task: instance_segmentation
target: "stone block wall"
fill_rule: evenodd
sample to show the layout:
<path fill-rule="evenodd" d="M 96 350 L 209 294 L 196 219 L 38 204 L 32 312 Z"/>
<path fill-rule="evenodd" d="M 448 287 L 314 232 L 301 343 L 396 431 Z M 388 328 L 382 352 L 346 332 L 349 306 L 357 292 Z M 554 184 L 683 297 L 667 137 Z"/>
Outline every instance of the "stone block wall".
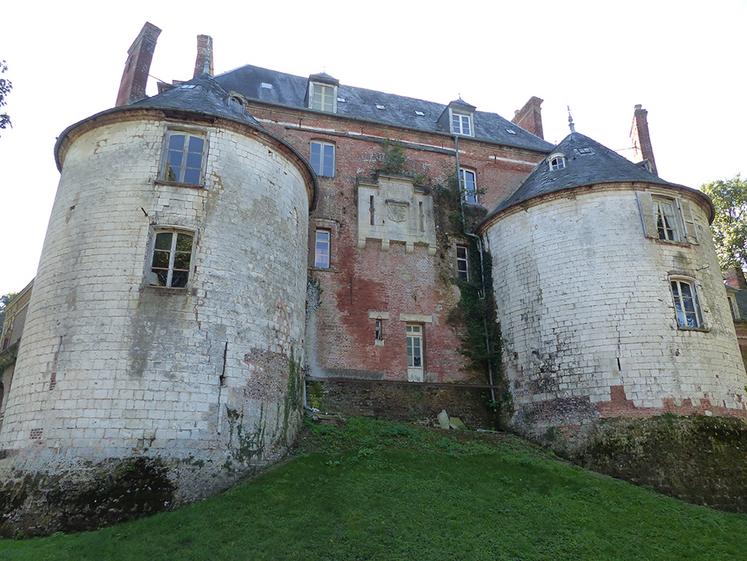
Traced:
<path fill-rule="evenodd" d="M 325 412 L 356 416 L 366 416 L 385 419 L 415 422 L 434 423 L 439 412 L 445 409 L 450 416 L 459 417 L 471 429 L 482 428 L 491 429 L 495 428 L 495 418 L 488 406 L 490 396 L 488 387 L 475 385 L 432 383 L 414 383 L 380 380 L 366 380 L 323 378 L 309 378 L 306 382 L 307 401 L 309 405 Z"/>
<path fill-rule="evenodd" d="M 222 488 L 249 470 L 278 458 L 292 441 L 300 421 L 303 343 L 309 199 L 301 169 L 273 144 L 252 132 L 194 122 L 167 123 L 157 114 L 149 118 L 124 116 L 81 133 L 68 147 L 31 301 L 0 438 L 5 457 L 0 472 L 48 474 L 47 485 L 57 484 L 67 473 L 80 475 L 81 466 L 140 456 L 162 460 L 174 489 L 173 501 L 189 500 Z M 170 125 L 205 134 L 208 145 L 204 187 L 167 184 L 158 180 L 165 132 Z M 158 228 L 176 228 L 194 233 L 190 279 L 185 289 L 150 286 L 145 279 L 150 266 L 155 233 Z"/>
<path fill-rule="evenodd" d="M 526 432 L 540 432 L 552 426 L 580 426 L 600 417 L 649 415 L 664 412 L 746 415 L 745 387 L 747 383 L 708 226 L 707 215 L 694 196 L 690 202 L 698 234 L 699 244 L 663 242 L 645 237 L 635 190 L 648 190 L 644 185 L 609 184 L 563 192 L 506 212 L 486 233 L 492 257 L 495 298 L 502 333 L 504 365 L 510 382 L 516 411 L 513 422 Z M 688 330 L 677 328 L 669 275 L 683 275 L 695 279 L 706 329 Z M 686 196 L 673 190 L 669 196 Z"/>

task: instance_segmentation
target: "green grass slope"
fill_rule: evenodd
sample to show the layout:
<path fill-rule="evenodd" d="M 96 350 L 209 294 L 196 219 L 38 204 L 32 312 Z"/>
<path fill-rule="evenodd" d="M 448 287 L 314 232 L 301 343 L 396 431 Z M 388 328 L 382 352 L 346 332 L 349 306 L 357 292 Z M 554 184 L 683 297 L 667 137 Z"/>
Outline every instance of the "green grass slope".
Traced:
<path fill-rule="evenodd" d="M 345 427 L 313 426 L 302 439 L 298 457 L 219 496 L 171 512 L 93 532 L 17 541 L 0 540 L 0 560 L 29 560 L 169 560 L 235 560 L 247 561 L 316 560 L 448 561 L 615 560 L 743 560 L 747 554 L 747 516 L 720 512 L 689 504 L 571 466 L 515 437 L 442 432 L 394 423 L 352 419 Z"/>

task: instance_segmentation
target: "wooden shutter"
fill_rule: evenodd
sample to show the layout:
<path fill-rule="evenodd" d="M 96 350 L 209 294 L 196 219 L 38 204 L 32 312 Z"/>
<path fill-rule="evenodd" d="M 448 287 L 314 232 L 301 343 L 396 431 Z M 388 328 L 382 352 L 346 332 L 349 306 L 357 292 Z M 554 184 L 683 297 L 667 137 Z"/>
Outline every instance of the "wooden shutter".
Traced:
<path fill-rule="evenodd" d="M 653 209 L 653 202 L 651 194 L 647 192 L 636 192 L 639 210 L 644 234 L 646 237 L 658 239 L 658 234 Z"/>
<path fill-rule="evenodd" d="M 690 201 L 682 199 L 680 203 L 687 241 L 693 244 L 698 244 L 698 237 L 697 226 L 695 222 Z"/>

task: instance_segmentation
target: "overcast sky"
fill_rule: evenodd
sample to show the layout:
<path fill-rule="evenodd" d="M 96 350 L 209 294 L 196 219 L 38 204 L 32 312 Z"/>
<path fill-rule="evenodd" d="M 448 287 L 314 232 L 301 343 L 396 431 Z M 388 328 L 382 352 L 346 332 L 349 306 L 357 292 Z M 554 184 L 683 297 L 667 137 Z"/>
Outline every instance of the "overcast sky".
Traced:
<path fill-rule="evenodd" d="M 445 3 L 378 0 L 374 2 L 222 2 L 162 2 L 133 0 L 123 3 L 69 1 L 49 3 L 12 1 L 3 3 L 0 59 L 6 59 L 14 86 L 5 109 L 12 116 L 14 129 L 0 132 L 0 248 L 0 294 L 19 290 L 34 277 L 59 176 L 51 153 L 57 135 L 67 126 L 114 104 L 128 48 L 146 20 L 162 29 L 150 74 L 166 81 L 191 78 L 197 34 L 210 34 L 214 40 L 216 74 L 248 63 L 305 76 L 323 70 L 347 84 L 446 103 L 460 95 L 480 110 L 496 112 L 510 119 L 532 94 L 544 98 L 543 117 L 546 139 L 557 143 L 568 133 L 566 106 L 571 105 L 577 130 L 630 157 L 628 136 L 634 105 L 640 102 L 647 110 L 659 173 L 665 179 L 695 187 L 707 181 L 747 173 L 747 88 L 744 29 L 747 22 L 747 0 L 696 2 L 637 1 L 491 2 L 466 0 Z M 148 93 L 156 92 L 153 80 Z"/>

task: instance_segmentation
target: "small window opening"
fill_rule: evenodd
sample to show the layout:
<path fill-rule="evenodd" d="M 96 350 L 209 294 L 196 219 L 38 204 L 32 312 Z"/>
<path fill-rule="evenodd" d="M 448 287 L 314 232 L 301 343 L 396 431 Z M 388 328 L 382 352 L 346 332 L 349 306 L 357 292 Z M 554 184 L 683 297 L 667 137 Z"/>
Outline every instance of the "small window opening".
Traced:
<path fill-rule="evenodd" d="M 424 116 L 425 114 L 425 113 L 421 111 L 417 111 L 416 109 L 415 114 L 418 116 Z"/>
<path fill-rule="evenodd" d="M 419 226 L 420 232 L 424 232 L 424 217 L 423 202 L 419 202 Z"/>
<path fill-rule="evenodd" d="M 335 104 L 337 99 L 336 92 L 336 87 L 331 85 L 319 83 L 311 83 L 310 88 L 310 94 L 309 107 L 312 109 L 325 112 L 334 113 L 336 108 Z"/>
<path fill-rule="evenodd" d="M 169 231 L 161 231 L 156 233 L 151 268 L 151 284 L 171 288 L 184 288 L 188 282 L 193 243 L 193 236 L 189 233 Z"/>
<path fill-rule="evenodd" d="M 671 241 L 678 241 L 678 236 L 676 226 L 675 209 L 673 200 L 669 199 L 653 198 L 655 217 L 656 221 L 658 236 L 660 240 Z"/>
<path fill-rule="evenodd" d="M 422 325 L 418 324 L 406 324 L 406 343 L 408 362 L 408 368 L 423 368 L 423 340 Z"/>
<path fill-rule="evenodd" d="M 310 164 L 317 175 L 321 177 L 334 177 L 335 173 L 335 145 L 326 142 L 312 141 L 310 144 Z"/>
<path fill-rule="evenodd" d="M 383 341 L 384 338 L 383 333 L 383 320 L 381 319 L 376 319 L 375 322 L 375 341 Z"/>
<path fill-rule="evenodd" d="M 384 110 L 385 108 L 385 106 L 380 104 L 376 104 L 376 108 L 379 110 Z"/>
<path fill-rule="evenodd" d="M 566 161 L 564 155 L 556 155 L 551 158 L 549 162 L 549 167 L 551 171 L 554 171 L 564 169 L 566 166 Z"/>
<path fill-rule="evenodd" d="M 693 329 L 703 327 L 702 315 L 698 300 L 695 284 L 684 280 L 671 280 L 671 286 L 677 322 L 680 329 Z"/>
<path fill-rule="evenodd" d="M 369 201 L 369 211 L 370 225 L 375 225 L 375 217 L 374 196 L 370 194 Z"/>
<path fill-rule="evenodd" d="M 463 245 L 456 245 L 457 265 L 457 274 L 458 278 L 465 281 L 469 281 L 469 274 L 468 251 L 467 246 Z"/>
<path fill-rule="evenodd" d="M 330 257 L 331 235 L 330 230 L 317 229 L 315 235 L 315 253 L 314 268 L 327 269 L 330 267 Z"/>
<path fill-rule="evenodd" d="M 515 135 L 517 134 L 515 130 L 508 128 L 506 128 L 506 131 L 508 134 Z"/>
<path fill-rule="evenodd" d="M 460 186 L 462 191 L 465 202 L 474 204 L 478 203 L 476 181 L 476 174 L 474 171 L 460 168 L 459 173 Z"/>
<path fill-rule="evenodd" d="M 202 180 L 202 171 L 205 147 L 205 138 L 201 136 L 179 132 L 169 131 L 166 137 L 166 152 L 160 179 L 193 185 L 199 185 Z"/>

